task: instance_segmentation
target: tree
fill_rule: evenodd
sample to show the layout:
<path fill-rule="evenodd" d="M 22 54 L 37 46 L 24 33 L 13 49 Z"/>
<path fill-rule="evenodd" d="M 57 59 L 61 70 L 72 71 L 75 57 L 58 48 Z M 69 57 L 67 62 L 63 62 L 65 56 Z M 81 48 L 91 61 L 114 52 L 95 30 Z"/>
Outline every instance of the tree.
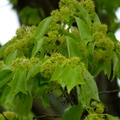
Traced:
<path fill-rule="evenodd" d="M 56 1 L 51 0 L 49 3 L 48 0 L 41 1 L 37 0 L 34 0 L 34 2 L 30 0 L 23 1 L 21 0 L 11 0 L 11 2 L 14 6 L 14 7 L 17 11 L 21 24 L 30 25 L 35 25 L 39 23 L 39 20 L 41 20 L 46 17 L 49 16 L 51 11 L 56 9 L 57 7 L 58 9 L 58 4 L 59 0 L 54 0 Z M 115 12 L 118 8 L 120 3 L 119 3 L 120 1 L 116 0 L 112 1 L 110 5 L 109 2 L 109 0 L 94 0 L 96 8 L 95 8 L 98 15 L 102 23 L 104 23 L 108 25 L 108 31 L 111 32 L 115 32 L 119 27 L 119 23 L 120 23 L 117 19 Z M 119 115 L 120 107 L 119 99 L 118 94 L 118 92 L 116 92 L 107 94 L 102 94 L 101 93 L 100 98 L 107 106 L 111 106 L 110 107 L 108 111 L 108 112 L 114 115 Z M 96 76 L 96 80 L 98 87 L 99 91 L 108 91 L 112 90 L 117 89 L 119 88 L 117 82 L 117 80 L 115 80 L 111 83 L 103 73 L 99 73 L 101 74 L 97 77 Z M 111 95 L 112 97 L 113 95 L 112 99 L 111 101 Z M 101 78 L 102 80 L 99 79 Z M 117 79 L 116 77 L 115 79 Z"/>
<path fill-rule="evenodd" d="M 40 24 L 39 23 L 39 21 L 50 15 L 51 11 L 57 9 L 60 0 L 47 0 L 41 1 L 37 0 L 31 1 L 33 0 L 10 0 L 10 4 L 11 3 L 13 4 L 13 8 L 17 11 L 19 19 L 21 24 L 32 25 Z M 108 26 L 108 30 L 112 32 L 114 32 L 118 29 L 120 25 L 119 25 L 120 23 L 116 16 L 115 12 L 119 7 L 120 1 L 117 0 L 111 1 L 111 4 L 109 4 L 109 0 L 94 0 L 96 8 L 95 8 L 97 13 L 100 18 L 101 22 L 107 24 Z M 79 1 L 81 0 L 77 0 Z"/>
<path fill-rule="evenodd" d="M 7 119 L 31 119 L 30 113 L 32 106 L 33 100 L 40 97 L 45 107 L 49 105 L 47 93 L 54 91 L 58 88 L 61 92 L 61 97 L 65 97 L 64 103 L 70 103 L 70 108 L 65 115 L 61 116 L 57 115 L 53 117 L 61 117 L 60 120 L 64 120 L 71 119 L 79 120 L 100 119 L 100 120 L 105 119 L 112 120 L 110 119 L 118 120 L 118 118 L 113 116 L 109 114 L 105 111 L 105 105 L 100 101 L 99 96 L 98 87 L 94 79 L 103 71 L 111 81 L 116 77 L 120 77 L 119 73 L 120 71 L 119 59 L 120 57 L 120 48 L 119 41 L 115 38 L 113 33 L 108 32 L 106 25 L 101 23 L 99 17 L 95 12 L 95 8 L 94 4 L 92 0 L 88 0 L 79 2 L 75 0 L 61 0 L 59 4 L 59 9 L 52 12 L 50 17 L 45 18 L 37 27 L 33 26 L 29 27 L 27 26 L 23 26 L 17 30 L 15 37 L 3 46 L 0 50 L 0 57 L 4 56 L 4 60 L 1 63 L 1 68 L 0 75 L 1 81 L 0 85 L 1 89 L 1 104 L 12 111 L 3 114 L 6 115 L 1 115 L 1 119 L 5 119 L 9 116 L 12 117 Z M 53 115 L 51 115 L 44 115 L 49 117 Z M 38 117 L 44 117 L 43 115 Z"/>

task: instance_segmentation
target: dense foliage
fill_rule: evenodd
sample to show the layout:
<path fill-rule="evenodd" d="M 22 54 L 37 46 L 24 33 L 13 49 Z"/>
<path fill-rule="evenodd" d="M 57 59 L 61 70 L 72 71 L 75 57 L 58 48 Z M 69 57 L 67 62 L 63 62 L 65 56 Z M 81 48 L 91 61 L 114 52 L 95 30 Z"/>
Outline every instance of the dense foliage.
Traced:
<path fill-rule="evenodd" d="M 110 2 L 112 3 L 108 3 L 111 1 L 107 0 L 94 0 L 96 4 L 95 3 L 96 7 L 96 10 L 98 14 L 98 15 L 100 18 L 102 22 L 102 23 L 106 23 L 108 25 L 109 31 L 114 31 L 115 32 L 118 28 L 119 30 L 120 24 L 120 22 L 115 13 L 119 8 L 120 1 L 116 0 Z"/>
<path fill-rule="evenodd" d="M 58 8 L 58 4 L 60 0 L 43 0 L 45 1 L 37 0 L 9 0 L 12 4 L 14 9 L 16 10 L 19 18 L 20 23 L 22 24 L 31 25 L 38 25 L 40 20 L 44 19 L 45 17 L 49 16 L 51 11 L 56 9 Z M 93 0 L 95 3 L 96 8 L 95 8 L 98 15 L 102 23 L 104 23 L 108 25 L 108 30 L 114 32 L 120 27 L 120 22 L 115 13 L 119 8 L 120 2 L 119 0 L 114 0 L 110 2 L 109 0 Z M 76 0 L 79 1 L 84 1 L 82 0 Z"/>
<path fill-rule="evenodd" d="M 102 70 L 112 82 L 115 76 L 120 77 L 120 66 L 119 62 L 120 56 L 120 45 L 119 41 L 115 38 L 113 33 L 109 33 L 106 25 L 101 23 L 98 16 L 95 12 L 95 8 L 94 4 L 92 0 L 88 0 L 79 2 L 75 0 L 61 0 L 59 4 L 59 9 L 52 12 L 50 17 L 45 18 L 37 27 L 33 26 L 29 27 L 27 26 L 23 26 L 17 30 L 15 38 L 14 37 L 0 49 L 0 57 L 4 57 L 4 61 L 0 61 L 0 71 L 1 105 L 5 107 L 9 111 L 4 113 L 5 117 L 11 120 L 27 120 L 31 110 L 33 100 L 40 97 L 44 105 L 45 106 L 49 106 L 49 101 L 47 93 L 55 90 L 60 89 L 62 93 L 67 95 L 66 99 L 71 105 L 70 109 L 67 112 L 60 120 L 66 120 L 70 119 L 79 120 L 79 119 L 84 120 L 96 119 L 101 120 L 118 120 L 118 118 L 108 114 L 104 110 L 104 104 L 100 102 L 98 90 L 96 83 L 94 79 Z M 72 91 L 75 91 L 74 99 L 71 97 Z M 1 116 L 1 120 L 6 118 L 2 115 Z"/>

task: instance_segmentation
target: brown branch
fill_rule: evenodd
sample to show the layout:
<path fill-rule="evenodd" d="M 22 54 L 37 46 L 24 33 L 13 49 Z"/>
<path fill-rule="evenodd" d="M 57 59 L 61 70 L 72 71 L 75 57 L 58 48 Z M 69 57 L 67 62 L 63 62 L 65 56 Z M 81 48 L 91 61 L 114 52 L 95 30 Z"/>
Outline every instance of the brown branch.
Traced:
<path fill-rule="evenodd" d="M 63 116 L 59 115 L 55 115 L 47 114 L 43 114 L 45 115 L 37 116 L 33 117 L 33 120 L 41 118 L 49 117 L 60 118 Z"/>
<path fill-rule="evenodd" d="M 115 89 L 117 90 L 105 91 L 99 92 L 99 94 L 107 94 L 111 93 L 118 92 L 120 91 L 120 89 Z"/>
<path fill-rule="evenodd" d="M 2 111 L 0 111 L 0 115 L 1 113 L 2 115 L 5 119 L 6 120 L 8 120 L 4 114 L 3 115 Z"/>

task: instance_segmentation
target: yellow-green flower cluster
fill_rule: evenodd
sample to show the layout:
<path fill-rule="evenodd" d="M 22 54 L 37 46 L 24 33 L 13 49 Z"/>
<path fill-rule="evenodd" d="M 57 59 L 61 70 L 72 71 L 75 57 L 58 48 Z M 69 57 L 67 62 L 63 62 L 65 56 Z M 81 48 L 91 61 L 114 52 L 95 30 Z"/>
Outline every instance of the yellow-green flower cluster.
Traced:
<path fill-rule="evenodd" d="M 91 110 L 90 108 L 89 113 L 94 113 L 92 112 L 96 113 L 101 114 L 104 112 L 105 107 L 103 103 L 102 102 L 92 101 L 91 104 Z"/>
<path fill-rule="evenodd" d="M 74 14 L 75 16 L 76 12 L 78 12 L 78 5 L 83 6 L 87 11 L 90 15 L 92 17 L 94 16 L 95 12 L 95 6 L 93 0 L 87 0 L 79 2 L 80 1 L 74 0 L 61 0 L 59 4 L 59 8 L 61 9 L 52 12 L 52 13 L 50 14 L 54 16 L 54 20 L 55 22 L 59 22 L 65 24 L 69 24 L 69 23 L 73 18 L 74 20 Z"/>
<path fill-rule="evenodd" d="M 88 55 L 88 51 L 84 43 L 83 44 L 82 42 L 78 44 L 78 47 L 81 52 L 84 56 L 87 56 Z"/>
<path fill-rule="evenodd" d="M 89 119 L 96 120 L 104 120 L 104 116 L 105 117 L 103 113 L 105 108 L 104 104 L 100 102 L 94 101 L 92 101 L 91 106 L 91 108 L 87 110 L 88 112 L 88 114 L 85 118 L 85 120 L 91 120 Z"/>
<path fill-rule="evenodd" d="M 31 68 L 36 64 L 40 62 L 40 59 L 35 57 L 33 57 L 29 59 L 25 57 L 20 57 L 22 58 L 17 58 L 14 60 L 13 61 L 11 65 L 11 68 L 9 68 L 13 71 L 15 71 L 20 67 L 25 68 L 28 72 L 30 69 Z"/>
<path fill-rule="evenodd" d="M 3 61 L 0 61 L 0 70 L 4 68 L 6 66 Z"/>
<path fill-rule="evenodd" d="M 0 114 L 0 120 L 5 120 L 5 119 L 8 119 L 8 120 L 18 120 L 19 118 L 17 116 L 14 112 L 7 111 L 3 113 L 4 114 L 4 116 L 2 114 Z M 27 118 L 26 117 L 23 117 L 21 118 L 22 120 L 27 120 Z M 5 117 L 4 117 L 5 116 Z M 6 117 L 6 118 L 5 117 Z"/>
<path fill-rule="evenodd" d="M 82 60 L 78 57 L 71 57 L 73 58 L 68 58 L 64 61 L 63 62 L 61 65 L 64 66 L 68 66 L 69 65 L 73 68 L 78 67 L 76 66 L 80 66 L 81 70 L 82 69 L 81 73 L 82 75 L 85 74 L 86 70 L 86 67 L 84 63 L 80 61 Z"/>
<path fill-rule="evenodd" d="M 95 11 L 95 6 L 93 0 L 83 0 L 85 1 L 81 1 L 79 4 L 83 6 L 87 11 L 90 15 L 92 19 L 93 15 L 94 17 Z"/>
<path fill-rule="evenodd" d="M 104 35 L 102 34 L 104 33 L 99 32 L 95 32 L 93 35 L 93 40 L 97 41 L 96 42 L 96 47 L 103 48 L 104 49 L 113 50 L 114 48 L 114 42 Z"/>
<path fill-rule="evenodd" d="M 51 53 L 49 54 L 57 52 L 62 52 L 60 51 L 64 49 L 65 51 L 65 36 L 60 34 L 59 33 L 57 30 L 52 31 L 48 32 L 48 37 L 46 37 L 44 43 L 43 42 L 43 47 L 45 51 Z"/>
<path fill-rule="evenodd" d="M 54 20 L 55 22 L 59 22 L 63 24 L 69 24 L 69 22 L 73 16 L 76 11 L 75 5 L 76 5 L 79 3 L 75 0 L 61 0 L 59 4 L 59 8 L 61 9 L 52 12 L 52 13 L 50 14 L 54 16 Z"/>
<path fill-rule="evenodd" d="M 105 62 L 110 62 L 111 58 L 112 60 L 112 55 L 114 48 L 114 42 L 105 35 L 107 34 L 105 34 L 107 30 L 105 26 L 100 25 L 96 26 L 96 28 L 94 30 L 96 31 L 92 34 L 92 38 L 94 42 L 95 40 L 94 56 L 94 60 L 95 64 L 97 64 L 99 60 L 103 60 Z M 100 28 L 97 28 L 98 26 Z M 102 27 L 103 29 L 104 30 L 101 29 Z M 104 29 L 105 27 L 105 31 Z"/>
<path fill-rule="evenodd" d="M 69 59 L 67 59 L 64 61 L 63 61 L 62 65 L 65 66 L 69 65 L 73 67 L 73 68 L 77 66 L 78 65 L 80 65 L 80 58 L 78 57 L 73 57 Z"/>
<path fill-rule="evenodd" d="M 99 32 L 100 32 L 105 35 L 106 34 L 108 29 L 107 30 L 107 25 L 101 23 L 95 22 L 96 23 L 92 23 L 92 25 L 91 29 L 92 33 Z"/>
<path fill-rule="evenodd" d="M 105 116 L 101 114 L 97 114 L 94 113 L 87 115 L 87 118 L 86 116 L 84 120 L 106 120 L 104 119 L 105 117 Z"/>
<path fill-rule="evenodd" d="M 15 38 L 14 36 L 13 39 L 10 40 L 14 42 L 13 43 L 9 45 L 6 49 L 4 55 L 5 53 L 5 57 L 6 56 L 11 52 L 15 51 L 17 49 L 20 53 L 27 54 L 31 49 L 33 47 L 34 39 L 32 36 L 34 32 L 35 28 L 34 26 L 32 27 L 27 27 L 23 26 L 17 30 Z"/>
<path fill-rule="evenodd" d="M 16 42 L 8 46 L 5 51 L 5 56 L 6 56 L 11 52 L 12 52 L 16 50 L 20 51 L 20 53 L 27 54 L 29 51 L 33 46 L 33 40 L 30 38 L 24 38 L 19 41 L 16 41 Z"/>
<path fill-rule="evenodd" d="M 54 71 L 57 64 L 62 64 L 64 60 L 65 62 L 66 58 L 62 55 L 58 53 L 54 53 L 53 55 L 44 62 L 42 64 L 40 68 L 40 72 L 43 77 L 46 78 L 50 78 L 52 75 Z"/>
<path fill-rule="evenodd" d="M 43 62 L 40 68 L 40 72 L 43 77 L 46 78 L 51 78 L 52 75 L 57 65 L 59 64 L 63 66 L 65 66 L 69 65 L 74 68 L 75 67 L 79 65 L 82 67 L 86 67 L 84 66 L 83 65 L 80 61 L 80 58 L 76 57 L 71 58 L 67 58 L 60 54 L 58 53 L 53 54 L 51 57 L 49 57 L 47 58 L 45 62 Z"/>
<path fill-rule="evenodd" d="M 116 52 L 120 52 L 120 42 L 116 43 L 115 44 L 114 49 Z"/>
<path fill-rule="evenodd" d="M 107 63 L 105 62 L 110 62 L 113 56 L 112 57 L 113 53 L 112 55 L 112 50 L 109 51 L 109 50 L 95 49 L 94 52 L 94 61 L 95 63 L 93 64 L 97 65 L 97 64 L 100 60 L 104 60 L 102 61 L 104 62 Z"/>
<path fill-rule="evenodd" d="M 61 0 L 59 4 L 59 8 L 63 7 L 64 6 L 72 7 L 73 9 L 74 5 L 78 4 L 77 0 Z"/>
<path fill-rule="evenodd" d="M 21 40 L 24 36 L 29 37 L 30 37 L 32 32 L 33 34 L 36 28 L 36 26 L 30 26 L 32 27 L 26 26 L 21 26 L 16 32 L 16 36 L 14 37 L 17 37 L 19 39 L 20 38 Z M 13 41 L 14 39 L 15 38 L 12 39 Z"/>

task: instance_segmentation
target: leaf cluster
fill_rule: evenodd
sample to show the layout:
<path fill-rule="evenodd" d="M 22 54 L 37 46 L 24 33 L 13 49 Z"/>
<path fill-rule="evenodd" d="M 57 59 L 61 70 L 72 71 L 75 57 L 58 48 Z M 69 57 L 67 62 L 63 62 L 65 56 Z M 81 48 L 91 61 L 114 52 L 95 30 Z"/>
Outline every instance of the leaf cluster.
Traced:
<path fill-rule="evenodd" d="M 17 30 L 15 37 L 3 46 L 0 50 L 0 57 L 4 57 L 4 60 L 0 62 L 0 88 L 3 89 L 1 97 L 1 105 L 5 106 L 19 116 L 19 120 L 21 116 L 28 116 L 31 110 L 33 100 L 38 97 L 42 99 L 44 106 L 49 105 L 47 93 L 52 90 L 59 89 L 67 92 L 69 96 L 72 90 L 75 90 L 77 95 L 75 99 L 78 101 L 76 105 L 71 97 L 69 102 L 72 101 L 74 106 L 69 109 L 69 111 L 59 120 L 74 119 L 79 120 L 80 118 L 85 120 L 94 119 L 98 119 L 102 120 L 104 115 L 103 112 L 104 107 L 99 107 L 100 109 L 96 111 L 91 108 L 91 102 L 92 100 L 100 102 L 98 93 L 98 89 L 94 78 L 103 70 L 106 75 L 110 78 L 112 73 L 110 72 L 113 70 L 113 74 L 112 79 L 116 76 L 120 77 L 120 66 L 119 62 L 120 56 L 120 45 L 118 41 L 112 33 L 107 33 L 107 26 L 102 24 L 99 19 L 99 18 L 95 12 L 95 8 L 94 4 L 92 0 L 88 0 L 79 2 L 75 0 L 61 0 L 59 4 L 59 9 L 52 12 L 50 17 L 48 17 L 41 22 L 37 27 L 32 26 L 32 27 L 23 26 Z M 85 109 L 88 111 L 88 115 L 84 118 L 82 118 Z M 114 117 L 107 114 L 108 120 L 112 120 Z M 76 114 L 71 114 L 71 112 Z"/>

